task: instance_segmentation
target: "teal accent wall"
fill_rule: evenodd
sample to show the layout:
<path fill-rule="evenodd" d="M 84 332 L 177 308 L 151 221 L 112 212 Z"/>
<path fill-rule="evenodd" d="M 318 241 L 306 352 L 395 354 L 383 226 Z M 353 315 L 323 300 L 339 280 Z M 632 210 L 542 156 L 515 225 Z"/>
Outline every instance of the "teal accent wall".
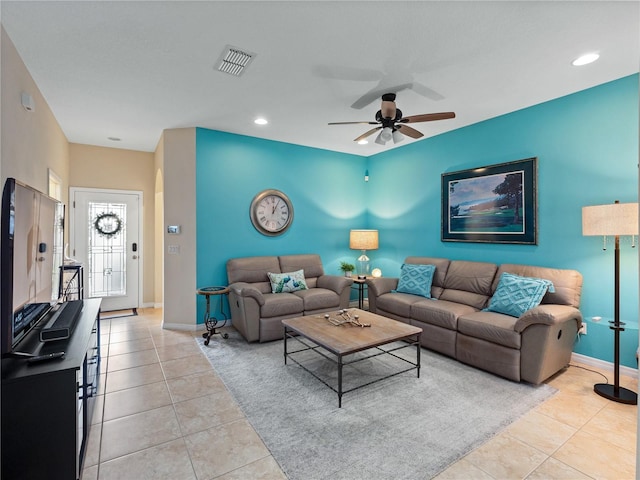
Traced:
<path fill-rule="evenodd" d="M 607 251 L 602 251 L 602 237 L 583 237 L 581 231 L 581 206 L 620 202 L 636 202 L 638 193 L 638 74 L 622 79 L 382 153 L 369 158 L 370 188 L 366 191 L 371 227 L 380 230 L 380 250 L 371 253 L 373 266 L 379 266 L 385 276 L 397 276 L 403 260 L 407 255 L 423 255 L 500 263 L 519 263 L 579 270 L 584 276 L 581 309 L 585 316 L 613 317 L 613 242 L 609 239 Z M 441 174 L 521 159 L 538 157 L 538 242 L 537 246 L 446 242 L 440 241 Z M 638 248 L 631 248 L 629 238 L 623 238 L 621 253 L 621 318 L 638 321 Z M 610 330 L 601 335 L 590 335 L 576 345 L 575 352 L 610 361 L 613 357 L 613 337 Z M 633 352 L 624 352 L 624 364 L 636 368 L 635 351 L 638 342 L 636 337 Z"/>
<path fill-rule="evenodd" d="M 352 155 L 198 128 L 196 132 L 196 154 L 197 286 L 227 285 L 226 260 L 235 257 L 308 253 L 317 253 L 321 256 L 326 273 L 339 274 L 340 260 L 353 260 L 356 256 L 348 247 L 349 229 L 354 228 L 365 228 L 368 222 L 366 209 L 364 176 L 366 157 Z M 291 199 L 294 209 L 293 225 L 283 234 L 275 237 L 264 236 L 253 227 L 249 215 L 250 205 L 255 195 L 263 190 L 274 188 L 282 191 Z M 198 322 L 202 324 L 205 304 L 204 298 L 198 298 Z"/>
<path fill-rule="evenodd" d="M 637 202 L 638 189 L 638 74 L 599 86 L 369 157 L 369 158 L 203 129 L 196 129 L 197 277 L 198 286 L 226 284 L 225 261 L 231 257 L 316 252 L 321 255 L 327 273 L 337 273 L 340 260 L 352 260 L 358 255 L 347 247 L 350 228 L 378 228 L 380 233 L 380 249 L 369 253 L 373 267 L 381 268 L 384 276 L 396 276 L 406 255 L 423 255 L 500 263 L 520 263 L 578 270 L 585 276 L 581 309 L 585 316 L 613 317 L 613 242 L 603 251 L 600 237 L 583 237 L 581 231 L 581 206 L 620 202 Z M 538 157 L 538 245 L 516 245 L 440 242 L 441 174 L 521 159 Z M 266 237 L 256 232 L 249 219 L 249 206 L 255 194 L 268 187 L 282 190 L 291 198 L 295 210 L 293 226 L 281 237 Z M 622 319 L 638 321 L 638 254 L 624 238 L 621 257 Z M 611 362 L 613 337 L 606 328 L 602 334 L 590 334 L 574 347 L 576 352 Z M 635 368 L 635 351 L 623 353 L 623 364 Z M 202 318 L 205 299 L 198 299 L 198 316 Z M 364 171 L 369 170 L 370 182 L 364 183 Z M 428 122 L 419 127 L 428 132 Z"/>

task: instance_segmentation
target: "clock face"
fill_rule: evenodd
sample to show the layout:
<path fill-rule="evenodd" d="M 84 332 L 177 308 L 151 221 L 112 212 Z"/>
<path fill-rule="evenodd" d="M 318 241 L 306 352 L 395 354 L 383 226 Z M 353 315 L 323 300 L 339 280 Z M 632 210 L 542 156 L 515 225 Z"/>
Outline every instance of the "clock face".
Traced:
<path fill-rule="evenodd" d="M 250 213 L 251 220 L 255 228 L 262 234 L 272 236 L 278 235 L 283 233 L 288 229 L 292 222 L 293 218 L 293 207 L 288 197 L 283 193 L 277 190 L 268 189 L 255 196 L 251 204 Z"/>

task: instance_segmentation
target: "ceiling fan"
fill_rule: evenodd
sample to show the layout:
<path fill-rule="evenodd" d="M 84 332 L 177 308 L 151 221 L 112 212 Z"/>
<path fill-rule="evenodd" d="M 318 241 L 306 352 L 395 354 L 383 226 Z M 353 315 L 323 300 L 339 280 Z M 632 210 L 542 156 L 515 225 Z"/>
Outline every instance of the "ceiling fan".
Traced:
<path fill-rule="evenodd" d="M 417 130 L 407 125 L 409 123 L 414 123 L 432 121 L 455 118 L 455 112 L 448 112 L 425 114 L 403 117 L 401 110 L 397 108 L 395 103 L 396 93 L 387 93 L 382 95 L 382 100 L 381 109 L 376 113 L 375 122 L 369 121 L 343 122 L 332 122 L 328 125 L 362 124 L 379 125 L 354 139 L 358 143 L 377 131 L 381 131 L 375 139 L 375 143 L 383 145 L 388 141 L 393 140 L 396 144 L 404 139 L 403 134 L 415 139 L 423 137 L 423 134 Z"/>

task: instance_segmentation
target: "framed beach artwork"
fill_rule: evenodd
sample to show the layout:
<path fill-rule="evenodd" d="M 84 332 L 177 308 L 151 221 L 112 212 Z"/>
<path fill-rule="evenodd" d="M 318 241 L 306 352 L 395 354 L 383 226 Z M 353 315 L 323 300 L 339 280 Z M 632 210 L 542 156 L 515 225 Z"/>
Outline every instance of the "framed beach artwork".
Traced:
<path fill-rule="evenodd" d="M 537 157 L 472 169 L 442 174 L 442 210 L 441 241 L 479 242 L 525 244 L 537 245 Z"/>

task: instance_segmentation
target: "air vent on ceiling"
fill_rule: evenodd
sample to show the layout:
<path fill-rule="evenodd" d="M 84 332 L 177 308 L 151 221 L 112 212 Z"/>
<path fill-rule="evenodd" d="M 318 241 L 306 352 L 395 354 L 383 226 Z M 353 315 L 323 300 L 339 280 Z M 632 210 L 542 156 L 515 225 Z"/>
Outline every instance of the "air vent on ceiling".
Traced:
<path fill-rule="evenodd" d="M 218 69 L 219 71 L 236 76 L 240 76 L 256 55 L 253 53 L 247 52 L 235 47 L 227 45 L 220 58 Z"/>

